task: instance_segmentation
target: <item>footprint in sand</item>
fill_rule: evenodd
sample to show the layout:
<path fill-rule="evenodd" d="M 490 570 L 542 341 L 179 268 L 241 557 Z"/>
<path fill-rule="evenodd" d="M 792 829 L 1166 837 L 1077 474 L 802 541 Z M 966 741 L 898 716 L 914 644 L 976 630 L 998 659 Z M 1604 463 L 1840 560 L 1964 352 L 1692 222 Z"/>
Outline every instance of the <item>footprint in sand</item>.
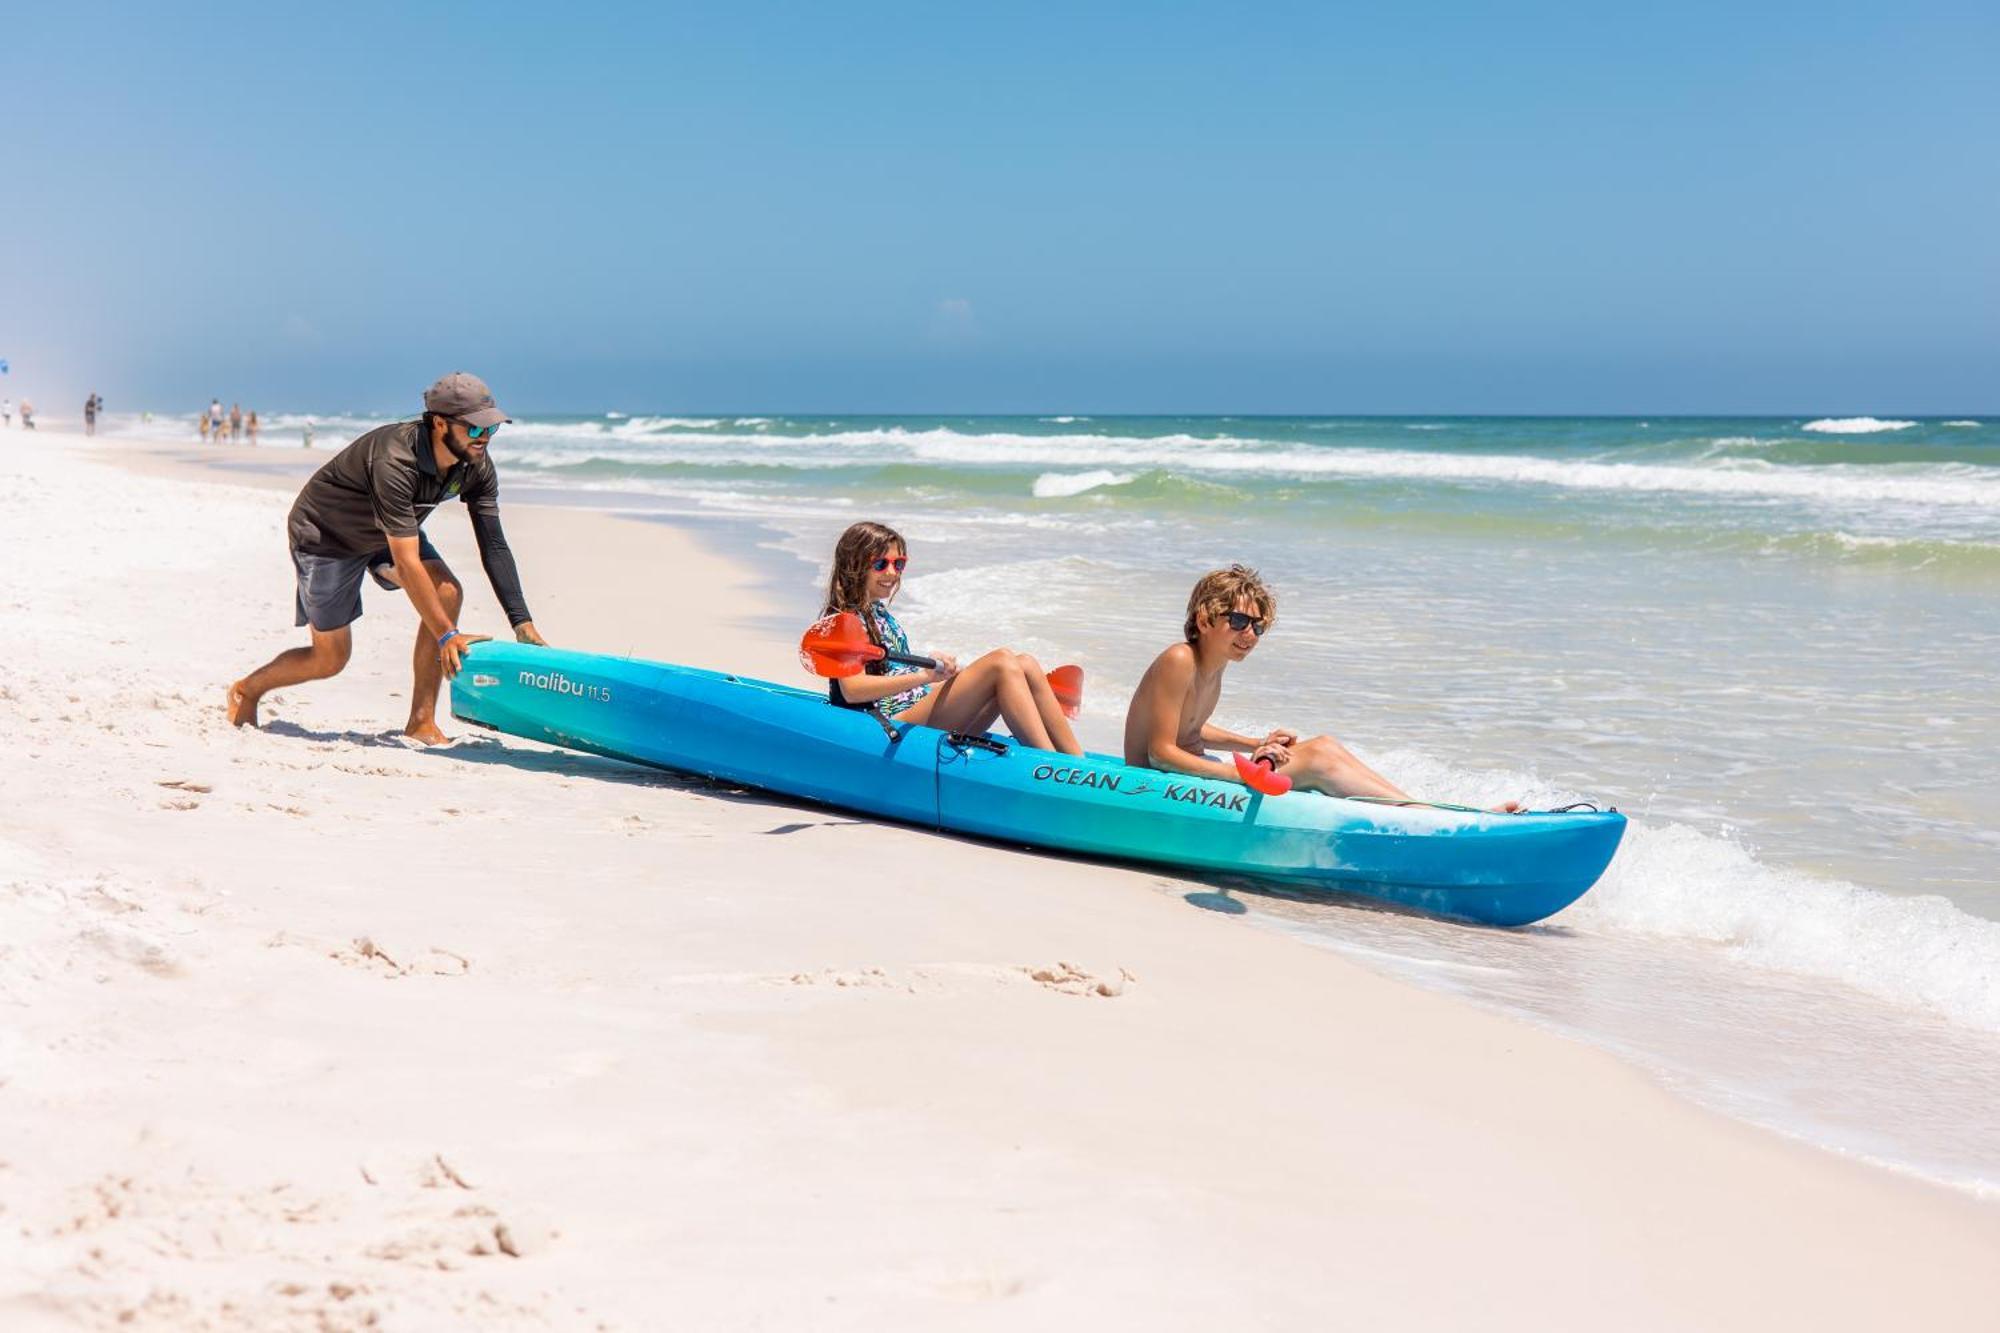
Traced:
<path fill-rule="evenodd" d="M 144 904 L 134 898 L 123 895 L 103 882 L 98 882 L 90 885 L 77 895 L 77 901 L 107 915 L 125 915 L 146 910 Z"/>
<path fill-rule="evenodd" d="M 101 955 L 118 960 L 155 976 L 169 978 L 186 975 L 186 967 L 178 952 L 169 942 L 137 929 L 109 922 L 86 926 L 76 937 L 79 941 Z"/>
<path fill-rule="evenodd" d="M 883 968 L 870 966 L 854 970 L 825 969 L 815 972 L 797 972 L 784 979 L 791 985 L 827 985 L 844 988 L 900 988 L 907 984 L 890 977 Z"/>
<path fill-rule="evenodd" d="M 452 951 L 435 946 L 407 949 L 400 945 L 385 947 L 370 936 L 358 936 L 345 944 L 328 948 L 325 941 L 279 931 L 266 941 L 267 948 L 299 947 L 323 953 L 346 966 L 364 969 L 390 979 L 412 976 L 455 976 L 467 974 L 472 968 L 471 960 Z"/>
<path fill-rule="evenodd" d="M 440 1153 L 395 1174 L 388 1187 L 313 1193 L 289 1181 L 222 1183 L 190 1170 L 160 1182 L 138 1175 L 107 1174 L 9 1224 L 23 1234 L 70 1253 L 70 1271 L 94 1285 L 50 1292 L 46 1304 L 89 1327 L 368 1330 L 384 1327 L 387 1313 L 400 1312 L 398 1327 L 547 1328 L 548 1312 L 537 1303 L 518 1304 L 456 1284 L 437 1286 L 406 1270 L 448 1274 L 479 1258 L 523 1260 L 548 1248 L 560 1235 L 540 1216 L 462 1194 L 469 1186 L 447 1185 L 443 1193 L 426 1192 L 421 1177 L 446 1162 Z M 211 1261 L 212 1278 L 187 1283 L 190 1261 Z M 376 1267 L 386 1261 L 406 1271 L 393 1276 Z M 376 1308 L 386 1287 L 396 1296 L 386 1308 Z M 149 1289 L 143 1300 L 115 1288 Z M 107 1278 L 148 1280 L 105 1284 Z"/>
<path fill-rule="evenodd" d="M 1019 1295 L 1026 1287 L 1021 1279 L 980 1274 L 941 1280 L 931 1284 L 933 1291 L 946 1299 L 968 1303 L 985 1303 L 1006 1300 Z"/>
<path fill-rule="evenodd" d="M 1099 977 L 1066 961 L 1060 961 L 1052 967 L 1024 967 L 1019 969 L 1036 983 L 1064 994 L 1110 998 L 1121 996 L 1128 986 L 1136 982 L 1136 975 L 1121 966 L 1115 978 Z"/>
<path fill-rule="evenodd" d="M 395 1234 L 366 1249 L 370 1258 L 413 1263 L 423 1267 L 451 1270 L 459 1267 L 463 1258 L 501 1256 L 521 1259 L 545 1250 L 560 1234 L 544 1219 L 531 1211 L 505 1216 L 483 1202 L 469 1201 L 441 1206 L 428 1203 L 403 1211 L 405 1223 Z M 447 1196 L 480 1190 L 480 1178 L 440 1151 L 400 1170 L 379 1163 L 361 1163 L 360 1174 L 368 1186 L 394 1184 L 426 1190 L 444 1190 Z"/>
<path fill-rule="evenodd" d="M 437 976 L 463 975 L 471 969 L 470 960 L 451 951 L 431 946 L 420 951 L 397 949 L 397 955 L 391 954 L 369 936 L 355 938 L 350 949 L 336 949 L 331 956 L 353 965 L 372 966 L 390 976 L 430 975 Z"/>
<path fill-rule="evenodd" d="M 546 1249 L 552 1234 L 543 1228 L 513 1225 L 482 1204 L 468 1204 L 454 1210 L 448 1217 L 422 1220 L 365 1249 L 367 1257 L 448 1271 L 462 1267 L 464 1259 L 498 1257 L 523 1258 Z"/>
<path fill-rule="evenodd" d="M 180 797 L 163 799 L 160 803 L 161 808 L 170 810 L 183 811 L 198 809 L 201 803 L 199 797 L 213 792 L 211 786 L 190 779 L 179 778 L 155 781 L 155 785 L 173 791 L 177 791 L 186 794 Z"/>
<path fill-rule="evenodd" d="M 1113 998 L 1123 995 L 1136 981 L 1136 975 L 1121 966 L 1114 975 L 1099 976 L 1065 960 L 1052 966 L 1024 966 L 1005 968 L 971 962 L 922 965 L 900 975 L 877 966 L 848 969 L 821 969 L 762 979 L 771 982 L 795 986 L 822 986 L 855 990 L 898 990 L 913 994 L 946 992 L 997 985 L 1017 984 L 1021 977 L 1062 994 Z"/>

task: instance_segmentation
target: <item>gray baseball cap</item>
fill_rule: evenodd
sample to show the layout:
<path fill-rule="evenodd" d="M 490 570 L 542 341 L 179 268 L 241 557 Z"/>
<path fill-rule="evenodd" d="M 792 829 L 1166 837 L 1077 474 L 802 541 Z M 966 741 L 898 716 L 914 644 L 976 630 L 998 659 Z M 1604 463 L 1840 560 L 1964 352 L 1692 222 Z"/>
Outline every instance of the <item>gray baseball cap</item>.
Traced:
<path fill-rule="evenodd" d="M 437 380 L 424 394 L 425 410 L 441 415 L 463 420 L 474 426 L 488 427 L 512 420 L 495 403 L 493 395 L 485 382 L 469 372 L 455 371 Z"/>

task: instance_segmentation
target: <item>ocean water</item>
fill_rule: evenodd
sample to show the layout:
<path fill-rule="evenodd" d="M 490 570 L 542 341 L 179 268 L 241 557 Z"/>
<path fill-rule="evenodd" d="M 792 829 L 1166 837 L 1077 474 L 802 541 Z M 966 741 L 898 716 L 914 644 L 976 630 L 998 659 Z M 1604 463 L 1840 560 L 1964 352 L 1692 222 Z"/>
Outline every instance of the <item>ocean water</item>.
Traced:
<path fill-rule="evenodd" d="M 848 521 L 874 517 L 905 532 L 913 559 L 898 610 L 917 645 L 973 654 L 1002 642 L 1088 669 L 1084 740 L 1115 751 L 1129 688 L 1154 654 L 1177 637 L 1189 585 L 1205 570 L 1236 559 L 1259 567 L 1279 592 L 1279 623 L 1250 660 L 1231 670 L 1218 720 L 1242 728 L 1332 732 L 1416 793 L 1458 802 L 1598 800 L 1633 816 L 1631 834 L 1603 883 L 1571 910 L 1525 932 L 1474 931 L 1351 903 L 1296 899 L 1246 885 L 1210 885 L 1267 924 L 1422 984 L 1446 989 L 1616 1049 L 1704 1103 L 1830 1147 L 1979 1192 L 2000 1191 L 2000 418 L 1655 419 L 1135 417 L 884 418 L 609 414 L 519 419 L 495 450 L 508 490 L 734 521 L 763 549 L 802 626 L 812 617 L 831 542 Z M 331 449 L 380 418 L 316 418 L 318 445 Z M 301 417 L 269 419 L 266 442 L 295 442 Z"/>

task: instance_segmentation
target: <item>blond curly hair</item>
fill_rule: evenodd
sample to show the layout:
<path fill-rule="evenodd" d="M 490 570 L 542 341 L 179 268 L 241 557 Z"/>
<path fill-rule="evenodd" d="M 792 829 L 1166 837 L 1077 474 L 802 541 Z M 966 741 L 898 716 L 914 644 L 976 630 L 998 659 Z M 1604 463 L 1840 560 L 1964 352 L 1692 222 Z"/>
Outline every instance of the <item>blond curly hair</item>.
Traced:
<path fill-rule="evenodd" d="M 1208 572 L 1195 585 L 1190 595 L 1184 627 L 1184 637 L 1190 645 L 1199 638 L 1199 619 L 1205 614 L 1212 624 L 1216 617 L 1236 609 L 1239 600 L 1249 598 L 1268 629 L 1276 621 L 1276 596 L 1265 584 L 1256 570 L 1241 564 Z"/>

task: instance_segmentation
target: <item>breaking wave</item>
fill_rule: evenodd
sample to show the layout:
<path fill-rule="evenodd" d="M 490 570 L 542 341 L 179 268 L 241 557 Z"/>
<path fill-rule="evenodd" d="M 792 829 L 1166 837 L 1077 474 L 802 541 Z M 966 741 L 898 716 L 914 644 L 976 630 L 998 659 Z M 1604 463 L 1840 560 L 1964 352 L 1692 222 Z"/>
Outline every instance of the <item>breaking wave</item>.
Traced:
<path fill-rule="evenodd" d="M 1917 422 L 1906 420 L 1886 420 L 1869 417 L 1833 418 L 1820 419 L 1805 423 L 1802 428 L 1807 431 L 1831 434 L 1866 434 L 1904 430 L 1917 426 Z"/>

